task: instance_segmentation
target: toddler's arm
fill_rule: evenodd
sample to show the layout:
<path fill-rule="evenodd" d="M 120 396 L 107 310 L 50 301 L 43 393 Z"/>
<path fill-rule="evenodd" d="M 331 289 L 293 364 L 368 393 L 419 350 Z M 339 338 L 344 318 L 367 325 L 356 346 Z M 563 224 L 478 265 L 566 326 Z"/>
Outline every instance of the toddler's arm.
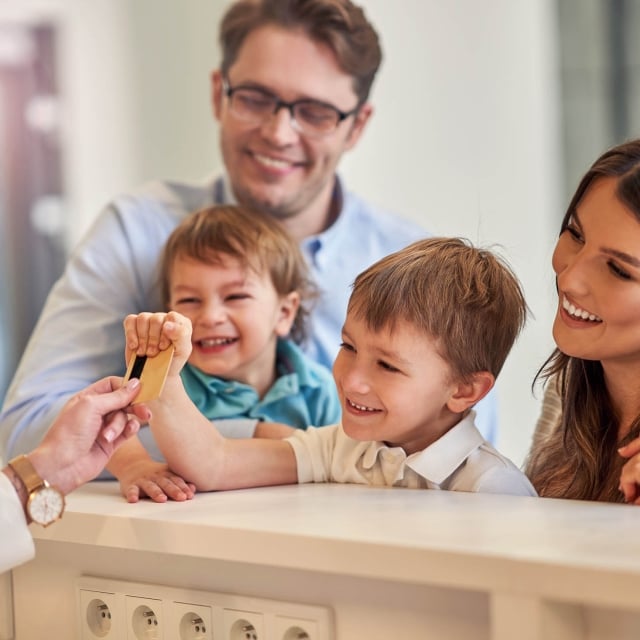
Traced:
<path fill-rule="evenodd" d="M 292 447 L 285 440 L 256 438 L 246 439 L 224 439 L 209 420 L 201 414 L 186 393 L 179 374 L 191 352 L 191 325 L 188 319 L 174 311 L 166 314 L 142 314 L 127 317 L 125 324 L 128 358 L 133 353 L 150 356 L 173 344 L 175 349 L 173 361 L 168 373 L 163 392 L 159 398 L 148 403 L 152 415 L 150 422 L 154 437 L 170 468 L 173 472 L 202 491 L 282 484 L 293 484 L 297 482 L 297 465 Z"/>
<path fill-rule="evenodd" d="M 137 437 L 130 441 L 113 456 L 108 468 L 120 483 L 121 493 L 131 504 L 146 496 L 157 502 L 165 502 L 168 498 L 180 501 L 192 498 L 196 488 L 172 472 L 165 463 L 153 461 Z M 128 362 L 132 354 L 154 356 L 161 350 L 168 348 L 172 343 L 161 335 L 161 327 L 168 314 L 141 313 L 127 316 L 124 321 L 125 343 L 125 361 Z M 181 327 L 170 371 L 178 375 L 190 352 L 190 325 L 188 320 L 178 314 L 171 314 L 171 320 Z"/>

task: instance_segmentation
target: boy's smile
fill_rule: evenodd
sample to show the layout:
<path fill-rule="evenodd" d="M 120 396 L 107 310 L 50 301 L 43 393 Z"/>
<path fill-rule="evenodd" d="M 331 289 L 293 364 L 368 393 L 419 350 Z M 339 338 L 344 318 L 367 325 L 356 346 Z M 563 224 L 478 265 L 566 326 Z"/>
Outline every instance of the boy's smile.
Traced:
<path fill-rule="evenodd" d="M 250 384 L 262 395 L 272 383 L 275 375 L 276 337 L 287 335 L 296 312 L 290 313 L 287 302 L 279 297 L 267 273 L 257 273 L 244 267 L 234 258 L 220 254 L 217 263 L 209 264 L 189 258 L 177 257 L 171 270 L 170 307 L 188 317 L 193 325 L 193 349 L 189 362 L 208 374 Z"/>
<path fill-rule="evenodd" d="M 459 387 L 452 379 L 450 368 L 437 351 L 435 341 L 405 321 L 397 321 L 392 330 L 386 329 L 376 332 L 368 328 L 365 322 L 348 314 L 343 330 L 341 347 L 334 365 L 333 371 L 343 411 L 343 427 L 347 435 L 358 440 L 382 441 L 391 446 L 401 446 L 408 455 L 424 448 L 436 440 L 458 422 L 461 416 L 448 408 L 447 403 Z"/>

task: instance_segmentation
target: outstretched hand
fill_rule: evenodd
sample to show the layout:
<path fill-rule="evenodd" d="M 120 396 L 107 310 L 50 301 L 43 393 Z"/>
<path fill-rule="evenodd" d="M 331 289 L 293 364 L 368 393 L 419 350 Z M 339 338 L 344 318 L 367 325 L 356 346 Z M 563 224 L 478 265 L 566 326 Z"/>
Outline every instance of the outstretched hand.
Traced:
<path fill-rule="evenodd" d="M 640 438 L 637 438 L 632 441 L 618 450 L 620 455 L 627 460 L 622 469 L 620 480 L 619 489 L 624 495 L 626 502 L 640 505 Z"/>
<path fill-rule="evenodd" d="M 133 379 L 122 387 L 122 378 L 107 376 L 73 396 L 66 404 L 38 447 L 28 455 L 37 472 L 65 494 L 97 476 L 104 468 L 114 451 L 124 442 L 138 431 L 141 421 L 147 422 L 151 415 L 145 404 L 131 405 L 140 388 L 140 381 Z"/>

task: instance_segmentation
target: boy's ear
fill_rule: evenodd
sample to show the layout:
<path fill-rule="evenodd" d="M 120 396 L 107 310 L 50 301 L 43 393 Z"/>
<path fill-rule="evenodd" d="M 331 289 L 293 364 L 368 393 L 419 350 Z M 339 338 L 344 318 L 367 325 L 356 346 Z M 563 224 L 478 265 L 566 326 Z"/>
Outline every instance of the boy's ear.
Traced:
<path fill-rule="evenodd" d="M 282 297 L 280 303 L 280 314 L 276 326 L 276 334 L 280 337 L 286 337 L 289 333 L 296 317 L 300 304 L 300 296 L 298 292 L 294 291 Z"/>
<path fill-rule="evenodd" d="M 447 407 L 454 413 L 462 413 L 471 407 L 484 397 L 491 389 L 495 382 L 494 375 L 487 371 L 475 372 L 469 381 L 459 383 L 456 389 L 447 402 Z"/>

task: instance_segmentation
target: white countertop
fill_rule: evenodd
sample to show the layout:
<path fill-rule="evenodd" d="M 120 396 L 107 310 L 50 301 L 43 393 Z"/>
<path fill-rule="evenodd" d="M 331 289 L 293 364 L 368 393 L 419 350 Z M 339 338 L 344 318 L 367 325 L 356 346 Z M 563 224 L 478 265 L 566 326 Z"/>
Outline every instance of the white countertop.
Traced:
<path fill-rule="evenodd" d="M 640 507 L 508 496 L 326 484 L 278 487 L 199 494 L 190 502 L 157 504 L 146 500 L 130 505 L 119 495 L 116 482 L 94 482 L 69 495 L 67 511 L 62 521 L 47 529 L 32 528 L 37 539 L 129 549 L 415 583 L 496 592 L 507 592 L 637 609 L 640 590 Z"/>

